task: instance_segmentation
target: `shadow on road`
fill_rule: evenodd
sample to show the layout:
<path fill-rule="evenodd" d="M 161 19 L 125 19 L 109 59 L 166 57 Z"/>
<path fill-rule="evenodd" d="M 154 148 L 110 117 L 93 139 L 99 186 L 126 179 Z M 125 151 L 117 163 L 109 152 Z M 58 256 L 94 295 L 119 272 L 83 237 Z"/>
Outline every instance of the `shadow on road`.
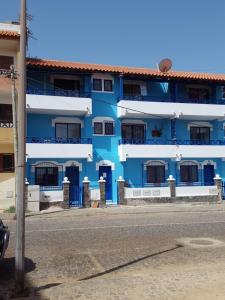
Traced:
<path fill-rule="evenodd" d="M 182 247 L 181 245 L 177 245 L 177 246 L 166 250 L 155 253 L 142 257 L 139 258 L 126 263 L 115 267 L 104 271 L 93 275 L 88 276 L 84 278 L 77 280 L 80 281 L 88 280 L 90 279 L 102 276 L 106 274 L 108 274 L 121 269 L 139 262 L 149 258 L 152 257 L 163 254 L 167 252 L 169 252 L 177 249 Z"/>
<path fill-rule="evenodd" d="M 15 260 L 14 256 L 9 258 L 5 258 L 1 261 L 0 262 L 0 300 L 12 299 L 18 299 L 14 296 L 13 298 L 12 296 L 14 293 L 14 289 L 15 281 L 14 283 L 15 275 Z M 29 280 L 25 280 L 25 285 L 28 289 L 25 291 L 24 298 L 27 299 L 37 299 L 41 300 L 42 298 L 39 294 L 40 291 L 56 286 L 60 285 L 62 283 L 57 283 L 47 284 L 42 286 L 36 287 L 33 286 Z M 36 267 L 36 264 L 30 259 L 26 257 L 25 260 L 25 273 L 28 273 L 34 271 Z"/>
<path fill-rule="evenodd" d="M 5 258 L 1 261 L 0 262 L 0 285 L 11 280 L 13 281 L 14 280 L 15 272 L 15 258 L 13 257 L 9 258 Z M 36 268 L 36 264 L 30 259 L 29 258 L 25 258 L 25 272 L 28 273 L 32 271 Z"/>

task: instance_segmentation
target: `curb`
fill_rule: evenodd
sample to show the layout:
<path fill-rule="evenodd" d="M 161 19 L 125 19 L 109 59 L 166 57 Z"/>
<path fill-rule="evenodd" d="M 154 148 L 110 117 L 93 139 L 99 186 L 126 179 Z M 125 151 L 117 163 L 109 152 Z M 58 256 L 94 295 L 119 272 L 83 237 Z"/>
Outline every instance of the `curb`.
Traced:
<path fill-rule="evenodd" d="M 70 216 L 77 217 L 83 217 L 101 215 L 111 215 L 140 214 L 163 213 L 180 213 L 178 212 L 187 213 L 196 212 L 200 213 L 215 212 L 225 212 L 225 204 L 218 203 L 214 204 L 195 202 L 197 203 L 179 204 L 175 204 L 175 208 L 173 205 L 160 206 L 162 205 L 152 206 L 153 207 L 147 206 L 107 206 L 104 208 L 100 208 L 92 209 L 94 208 L 86 209 L 82 208 L 70 209 L 65 209 L 53 211 L 44 211 L 40 213 L 32 213 L 26 214 L 26 218 L 38 216 L 53 215 L 59 213 L 59 214 L 67 212 L 72 214 Z M 116 208 L 116 210 L 111 210 L 111 208 Z M 68 215 L 66 213 L 65 217 L 69 216 Z M 60 216 L 63 217 L 65 216 Z"/>

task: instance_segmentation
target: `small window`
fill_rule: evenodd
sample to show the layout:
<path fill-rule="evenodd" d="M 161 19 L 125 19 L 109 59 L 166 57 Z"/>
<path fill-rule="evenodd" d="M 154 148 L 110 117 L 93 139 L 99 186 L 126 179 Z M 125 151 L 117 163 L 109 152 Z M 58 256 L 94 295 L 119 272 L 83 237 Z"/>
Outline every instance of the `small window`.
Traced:
<path fill-rule="evenodd" d="M 36 167 L 35 170 L 35 183 L 36 185 L 45 186 L 58 186 L 58 167 Z"/>
<path fill-rule="evenodd" d="M 15 64 L 14 63 L 14 61 L 13 57 L 9 56 L 4 56 L 0 55 L 0 69 L 4 69 L 9 70 L 11 65 Z"/>
<path fill-rule="evenodd" d="M 147 183 L 152 183 L 157 184 L 164 183 L 165 181 L 165 166 L 156 166 L 152 165 L 154 166 L 147 166 Z"/>
<path fill-rule="evenodd" d="M 98 91 L 102 91 L 102 79 L 93 79 L 93 90 Z"/>
<path fill-rule="evenodd" d="M 180 168 L 180 181 L 183 182 L 190 183 L 194 182 L 198 182 L 198 166 L 196 165 L 181 165 Z"/>
<path fill-rule="evenodd" d="M 56 138 L 61 139 L 79 139 L 81 136 L 81 124 L 77 123 L 56 123 L 55 126 L 55 134 Z"/>
<path fill-rule="evenodd" d="M 94 122 L 94 134 L 103 134 L 103 123 L 99 122 Z"/>
<path fill-rule="evenodd" d="M 14 154 L 0 154 L 0 172 L 14 172 Z"/>
<path fill-rule="evenodd" d="M 191 141 L 196 141 L 209 142 L 210 140 L 210 128 L 208 127 L 190 127 L 190 137 Z"/>
<path fill-rule="evenodd" d="M 114 122 L 112 121 L 104 121 L 104 120 L 101 122 L 94 122 L 94 134 L 99 135 L 114 135 Z"/>
<path fill-rule="evenodd" d="M 113 122 L 105 122 L 105 135 L 113 135 L 114 133 L 114 126 Z"/>
<path fill-rule="evenodd" d="M 12 105 L 10 104 L 0 104 L 0 121 L 11 121 L 12 123 Z"/>
<path fill-rule="evenodd" d="M 112 80 L 106 80 L 105 78 L 104 83 L 104 91 L 111 92 L 112 92 Z"/>

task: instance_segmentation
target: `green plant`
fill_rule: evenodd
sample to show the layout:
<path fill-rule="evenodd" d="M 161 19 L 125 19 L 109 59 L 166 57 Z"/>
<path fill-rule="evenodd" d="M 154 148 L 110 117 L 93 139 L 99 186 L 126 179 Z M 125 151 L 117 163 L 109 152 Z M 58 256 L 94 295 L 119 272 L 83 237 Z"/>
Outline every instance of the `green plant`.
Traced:
<path fill-rule="evenodd" d="M 11 206 L 3 211 L 6 213 L 15 213 L 16 209 L 15 210 L 15 206 Z"/>

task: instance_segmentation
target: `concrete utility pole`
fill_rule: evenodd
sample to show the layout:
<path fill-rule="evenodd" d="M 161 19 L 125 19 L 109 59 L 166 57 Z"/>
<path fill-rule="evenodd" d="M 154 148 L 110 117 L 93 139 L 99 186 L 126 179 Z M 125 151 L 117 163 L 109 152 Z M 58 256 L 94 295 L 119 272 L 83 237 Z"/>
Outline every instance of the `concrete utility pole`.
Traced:
<path fill-rule="evenodd" d="M 17 121 L 17 110 L 18 106 L 17 102 L 17 98 L 16 83 L 15 83 L 17 76 L 16 78 L 16 73 L 13 65 L 10 67 L 11 71 L 11 80 L 12 84 L 11 88 L 12 100 L 13 121 L 13 134 L 14 152 L 14 158 L 15 174 L 15 178 L 17 178 L 16 170 L 18 155 L 18 140 Z M 15 202 L 16 204 L 17 195 L 16 197 L 17 193 L 16 180 L 15 181 Z"/>
<path fill-rule="evenodd" d="M 16 214 L 16 242 L 15 265 L 15 291 L 18 295 L 24 291 L 24 264 L 25 242 L 25 166 L 26 132 L 26 123 L 25 119 L 26 115 L 26 43 L 27 39 L 26 16 L 26 0 L 21 0 L 20 30 L 20 45 L 19 68 L 19 80 L 18 103 L 18 153 L 16 170 L 17 178 L 16 176 L 17 185 L 16 183 L 17 189 Z"/>

